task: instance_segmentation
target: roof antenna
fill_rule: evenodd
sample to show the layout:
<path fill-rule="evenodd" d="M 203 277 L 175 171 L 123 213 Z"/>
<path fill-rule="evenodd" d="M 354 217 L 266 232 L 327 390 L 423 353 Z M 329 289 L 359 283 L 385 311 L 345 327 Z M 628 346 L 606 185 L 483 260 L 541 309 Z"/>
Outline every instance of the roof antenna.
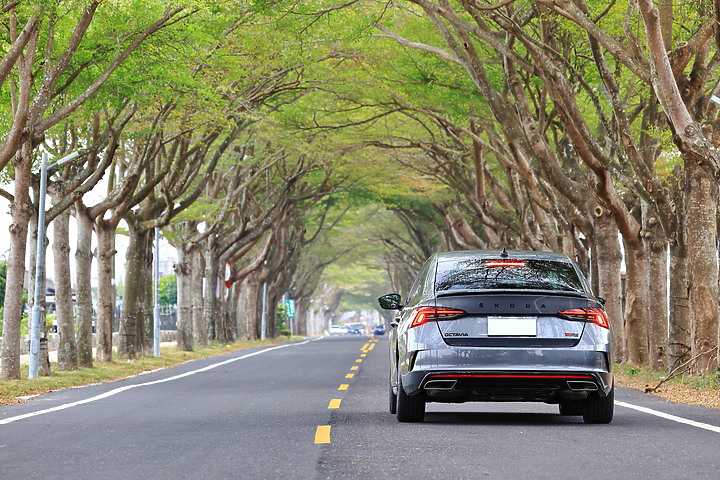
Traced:
<path fill-rule="evenodd" d="M 505 248 L 504 247 L 501 253 L 500 252 L 500 257 L 505 258 L 507 258 L 509 255 Z"/>

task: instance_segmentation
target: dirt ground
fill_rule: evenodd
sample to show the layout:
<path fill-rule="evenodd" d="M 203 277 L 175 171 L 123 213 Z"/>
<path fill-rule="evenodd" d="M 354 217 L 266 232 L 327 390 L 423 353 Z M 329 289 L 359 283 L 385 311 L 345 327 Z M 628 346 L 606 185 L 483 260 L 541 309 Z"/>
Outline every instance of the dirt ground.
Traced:
<path fill-rule="evenodd" d="M 667 383 L 660 386 L 656 392 L 648 392 L 673 402 L 705 406 L 717 409 L 720 409 L 720 390 L 700 390 L 689 385 Z M 655 387 L 656 384 L 650 385 L 642 379 L 637 377 L 616 372 L 615 375 L 615 382 L 617 386 L 637 389 L 643 391 L 648 387 Z"/>

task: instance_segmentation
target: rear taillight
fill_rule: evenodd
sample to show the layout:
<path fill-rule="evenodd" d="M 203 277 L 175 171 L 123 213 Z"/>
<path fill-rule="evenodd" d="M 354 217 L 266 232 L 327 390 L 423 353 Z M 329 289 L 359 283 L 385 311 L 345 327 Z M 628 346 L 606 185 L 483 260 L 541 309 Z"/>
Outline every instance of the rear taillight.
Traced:
<path fill-rule="evenodd" d="M 609 322 L 606 314 L 603 308 L 591 307 L 589 308 L 579 308 L 567 309 L 559 312 L 557 314 L 570 320 L 583 321 L 593 323 L 599 326 L 609 329 Z"/>
<path fill-rule="evenodd" d="M 420 307 L 415 310 L 412 322 L 411 323 L 410 328 L 416 327 L 425 324 L 430 321 L 445 320 L 451 320 L 467 314 L 465 311 L 458 309 L 453 309 L 441 307 Z"/>

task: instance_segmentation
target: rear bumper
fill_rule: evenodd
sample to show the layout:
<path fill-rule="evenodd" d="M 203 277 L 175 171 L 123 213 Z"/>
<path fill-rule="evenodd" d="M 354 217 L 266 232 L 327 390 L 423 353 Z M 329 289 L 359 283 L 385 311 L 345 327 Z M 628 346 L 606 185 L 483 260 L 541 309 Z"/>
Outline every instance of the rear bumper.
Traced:
<path fill-rule="evenodd" d="M 551 403 L 566 400 L 579 400 L 593 394 L 604 397 L 612 390 L 613 380 L 612 373 L 591 371 L 491 371 L 469 370 L 441 370 L 437 371 L 413 371 L 402 375 L 402 383 L 405 391 L 410 395 L 421 395 L 428 401 L 445 402 L 482 401 L 542 401 Z"/>
<path fill-rule="evenodd" d="M 417 349 L 409 351 L 407 355 L 401 357 L 401 370 L 403 374 L 409 371 L 428 372 L 451 371 L 506 372 L 566 373 L 579 372 L 612 372 L 612 365 L 609 353 L 605 349 L 609 344 L 598 346 L 594 345 L 583 348 L 466 348 L 456 347 L 428 348 L 429 344 L 419 345 Z"/>

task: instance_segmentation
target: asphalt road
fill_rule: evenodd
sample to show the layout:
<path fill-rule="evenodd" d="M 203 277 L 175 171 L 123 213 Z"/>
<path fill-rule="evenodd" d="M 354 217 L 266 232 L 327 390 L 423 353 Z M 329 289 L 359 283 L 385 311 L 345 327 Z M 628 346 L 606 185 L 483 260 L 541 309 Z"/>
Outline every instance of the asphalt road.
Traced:
<path fill-rule="evenodd" d="M 347 336 L 300 342 L 277 347 L 247 350 L 117 382 L 50 393 L 21 404 L 0 408 L 0 479 L 280 479 L 382 479 L 386 478 L 471 479 L 486 478 L 507 479 L 648 478 L 657 479 L 720 479 L 720 411 L 671 403 L 632 390 L 618 389 L 615 421 L 609 425 L 585 425 L 579 417 L 559 417 L 556 406 L 530 403 L 429 405 L 425 423 L 400 425 L 387 410 L 387 339 Z"/>

